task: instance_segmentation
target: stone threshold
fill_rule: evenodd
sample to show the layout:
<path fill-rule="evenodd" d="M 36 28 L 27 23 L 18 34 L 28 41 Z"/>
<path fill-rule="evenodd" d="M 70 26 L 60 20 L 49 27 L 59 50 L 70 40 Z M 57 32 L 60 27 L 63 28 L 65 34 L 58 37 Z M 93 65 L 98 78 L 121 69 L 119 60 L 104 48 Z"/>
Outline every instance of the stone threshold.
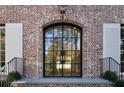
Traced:
<path fill-rule="evenodd" d="M 25 78 L 27 79 L 22 79 L 15 82 L 13 83 L 16 84 L 95 84 L 99 85 L 100 84 L 105 85 L 103 84 L 108 85 L 112 85 L 113 83 L 107 80 L 100 78 Z"/>

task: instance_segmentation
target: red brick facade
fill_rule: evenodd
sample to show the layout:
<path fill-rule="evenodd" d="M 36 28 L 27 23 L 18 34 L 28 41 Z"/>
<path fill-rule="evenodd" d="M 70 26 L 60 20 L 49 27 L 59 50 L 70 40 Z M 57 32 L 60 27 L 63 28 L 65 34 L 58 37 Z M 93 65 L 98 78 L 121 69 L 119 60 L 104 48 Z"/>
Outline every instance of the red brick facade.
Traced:
<path fill-rule="evenodd" d="M 27 77 L 43 77 L 43 27 L 46 25 L 56 22 L 67 22 L 79 25 L 83 28 L 82 43 L 82 70 L 82 76 L 85 77 L 98 77 L 100 74 L 100 58 L 102 58 L 102 54 L 103 44 L 102 39 L 103 41 L 103 24 L 106 23 L 120 23 L 121 21 L 124 17 L 124 6 L 66 6 L 66 11 L 64 15 L 64 19 L 62 20 L 57 6 L 58 5 L 54 6 L 49 5 L 51 6 L 0 6 L 0 24 L 11 23 L 23 23 L 23 29 L 24 47 L 23 45 L 24 53 L 24 59 L 25 57 L 24 66 L 24 75 Z"/>

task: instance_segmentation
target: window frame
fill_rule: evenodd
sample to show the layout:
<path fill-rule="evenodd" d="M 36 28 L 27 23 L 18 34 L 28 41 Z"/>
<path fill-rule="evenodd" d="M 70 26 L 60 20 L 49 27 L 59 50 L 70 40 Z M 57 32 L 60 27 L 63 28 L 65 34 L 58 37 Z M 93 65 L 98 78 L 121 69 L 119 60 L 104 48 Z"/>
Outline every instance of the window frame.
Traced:
<path fill-rule="evenodd" d="M 6 56 L 3 61 L 1 57 L 0 58 L 1 58 L 0 61 L 0 67 L 1 69 L 5 64 L 5 60 Z M 5 48 L 5 44 L 4 45 L 4 49 L 2 49 L 2 42 L 0 48 L 1 48 L 0 51 L 1 55 L 0 53 L 0 56 L 2 56 L 2 52 L 4 52 L 4 56 L 5 56 L 5 52 L 6 52 Z M 5 24 L 0 24 L 0 32 L 2 27 L 2 30 L 4 27 L 4 33 L 5 31 Z M 1 37 L 1 31 L 0 33 L 0 42 L 3 40 L 4 40 L 4 44 L 5 43 L 5 39 L 3 39 Z M 6 34 L 6 32 L 4 37 L 5 38 Z M 4 65 L 2 65 L 3 63 Z"/>

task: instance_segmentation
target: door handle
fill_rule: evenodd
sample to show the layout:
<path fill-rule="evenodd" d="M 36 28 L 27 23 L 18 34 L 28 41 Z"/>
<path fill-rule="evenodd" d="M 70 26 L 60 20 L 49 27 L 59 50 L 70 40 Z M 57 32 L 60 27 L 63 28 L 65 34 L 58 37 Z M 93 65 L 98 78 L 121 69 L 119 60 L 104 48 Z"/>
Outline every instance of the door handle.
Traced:
<path fill-rule="evenodd" d="M 61 64 L 65 64 L 65 61 L 63 60 L 61 60 Z"/>
<path fill-rule="evenodd" d="M 61 50 L 63 51 L 60 51 L 60 54 L 61 64 L 65 64 L 65 51 Z"/>
<path fill-rule="evenodd" d="M 65 56 L 65 51 L 61 50 L 63 51 L 60 51 L 60 55 L 63 56 Z"/>

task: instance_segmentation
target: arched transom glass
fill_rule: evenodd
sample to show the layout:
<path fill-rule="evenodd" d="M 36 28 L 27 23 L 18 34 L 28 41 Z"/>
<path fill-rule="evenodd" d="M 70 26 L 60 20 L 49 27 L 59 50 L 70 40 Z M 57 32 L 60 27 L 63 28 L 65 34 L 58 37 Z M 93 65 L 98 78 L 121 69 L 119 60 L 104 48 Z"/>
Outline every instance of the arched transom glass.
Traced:
<path fill-rule="evenodd" d="M 80 73 L 82 72 L 81 69 L 82 68 L 81 63 L 82 58 L 81 57 L 81 28 L 78 28 L 80 27 L 64 24 L 57 24 L 59 25 L 55 25 L 45 28 L 44 31 L 44 76 L 47 77 L 81 77 L 82 74 Z"/>

